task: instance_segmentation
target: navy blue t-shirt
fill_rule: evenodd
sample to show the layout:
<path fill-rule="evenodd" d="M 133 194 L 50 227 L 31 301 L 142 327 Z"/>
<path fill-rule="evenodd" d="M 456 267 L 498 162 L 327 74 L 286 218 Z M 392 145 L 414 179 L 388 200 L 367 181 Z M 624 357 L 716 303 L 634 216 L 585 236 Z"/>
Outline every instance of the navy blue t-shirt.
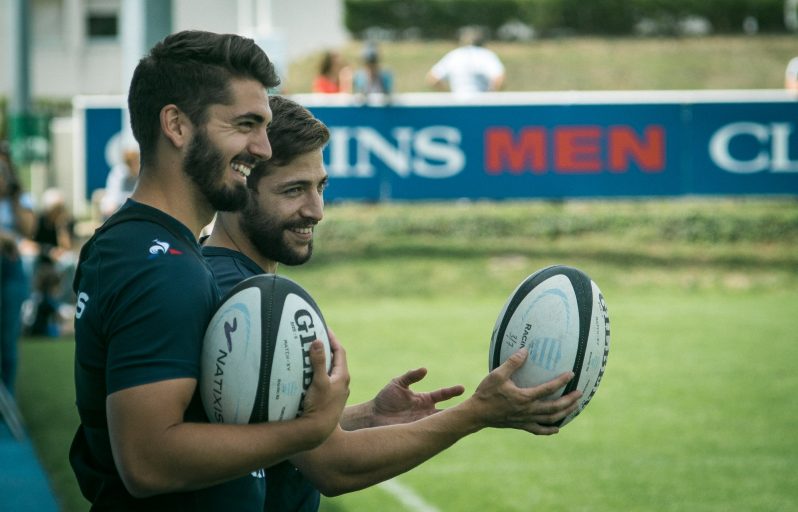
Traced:
<path fill-rule="evenodd" d="M 300 471 L 287 460 L 276 465 L 266 469 L 266 498 L 264 512 L 317 512 L 320 502 L 320 494 L 310 481 L 305 478 Z M 201 251 L 210 265 L 220 291 L 224 295 L 237 284 L 247 278 L 265 273 L 253 260 L 240 252 L 224 248 L 204 246 Z"/>
<path fill-rule="evenodd" d="M 135 499 L 125 489 L 112 457 L 105 405 L 108 394 L 135 386 L 178 378 L 198 378 L 202 340 L 208 323 L 219 302 L 220 294 L 191 230 L 174 218 L 152 207 L 129 200 L 126 204 L 104 224 L 82 250 L 74 285 L 77 298 L 75 321 L 75 376 L 77 407 L 81 420 L 70 451 L 70 461 L 84 496 L 93 504 L 92 510 L 140 510 L 199 511 L 260 510 L 257 492 L 252 490 L 255 479 L 247 477 L 197 491 L 167 494 L 144 499 Z M 185 415 L 185 421 L 208 422 L 197 391 Z M 255 501 L 245 499 L 254 492 Z"/>

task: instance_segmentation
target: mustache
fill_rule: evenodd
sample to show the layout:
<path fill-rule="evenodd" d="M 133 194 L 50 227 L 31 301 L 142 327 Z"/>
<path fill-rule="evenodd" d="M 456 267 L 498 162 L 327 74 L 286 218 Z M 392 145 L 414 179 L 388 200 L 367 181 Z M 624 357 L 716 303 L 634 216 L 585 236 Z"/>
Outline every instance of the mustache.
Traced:
<path fill-rule="evenodd" d="M 234 157 L 231 161 L 233 162 L 237 162 L 254 167 L 258 163 L 265 161 L 266 160 L 254 156 L 248 153 L 240 153 Z"/>
<path fill-rule="evenodd" d="M 283 224 L 283 227 L 287 229 L 304 228 L 314 228 L 319 223 L 316 221 L 304 220 L 306 221 L 299 221 L 287 222 Z"/>

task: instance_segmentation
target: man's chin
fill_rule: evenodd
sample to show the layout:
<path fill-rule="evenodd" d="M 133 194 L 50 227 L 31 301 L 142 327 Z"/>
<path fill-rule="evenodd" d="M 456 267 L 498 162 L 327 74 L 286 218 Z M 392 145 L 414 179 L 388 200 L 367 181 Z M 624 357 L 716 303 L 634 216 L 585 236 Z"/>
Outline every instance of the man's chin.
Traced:
<path fill-rule="evenodd" d="M 236 185 L 234 187 L 216 191 L 215 193 L 208 195 L 208 199 L 214 209 L 218 211 L 231 212 L 239 211 L 246 206 L 248 198 L 248 192 L 245 185 Z"/>
<path fill-rule="evenodd" d="M 312 253 L 312 246 L 311 246 L 302 251 L 292 251 L 289 253 L 284 253 L 280 259 L 277 261 L 288 266 L 298 266 L 303 264 L 310 260 Z"/>

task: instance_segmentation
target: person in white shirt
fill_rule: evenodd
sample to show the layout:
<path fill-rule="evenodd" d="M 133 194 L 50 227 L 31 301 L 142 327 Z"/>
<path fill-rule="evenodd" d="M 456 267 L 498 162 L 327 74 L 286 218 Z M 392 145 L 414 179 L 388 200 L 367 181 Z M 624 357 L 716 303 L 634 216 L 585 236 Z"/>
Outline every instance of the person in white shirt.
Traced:
<path fill-rule="evenodd" d="M 483 92 L 496 91 L 502 87 L 505 77 L 505 68 L 498 56 L 492 51 L 483 47 L 484 35 L 480 29 L 473 27 L 468 27 L 461 30 L 460 40 L 461 46 L 447 53 L 431 68 L 427 76 L 428 83 L 434 87 L 441 89 L 447 84 L 452 93 L 461 96 L 469 96 Z"/>
<path fill-rule="evenodd" d="M 128 198 L 132 193 L 135 187 L 138 177 L 140 166 L 140 155 L 138 146 L 130 143 L 125 143 L 121 151 L 121 159 L 111 169 L 107 177 L 104 193 L 100 201 L 100 212 L 103 219 L 110 217 Z"/>
<path fill-rule="evenodd" d="M 789 61 L 785 71 L 785 88 L 790 91 L 798 93 L 798 57 L 794 57 Z"/>

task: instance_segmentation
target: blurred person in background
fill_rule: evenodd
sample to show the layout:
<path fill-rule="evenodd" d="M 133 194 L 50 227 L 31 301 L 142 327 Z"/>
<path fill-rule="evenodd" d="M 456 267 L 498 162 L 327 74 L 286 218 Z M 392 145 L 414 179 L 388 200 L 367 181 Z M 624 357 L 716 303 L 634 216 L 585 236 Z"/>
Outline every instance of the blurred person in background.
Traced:
<path fill-rule="evenodd" d="M 313 79 L 312 90 L 315 93 L 352 93 L 352 72 L 351 68 L 341 54 L 336 51 L 331 50 L 325 52 L 322 56 L 317 76 Z"/>
<path fill-rule="evenodd" d="M 51 187 L 42 194 L 42 208 L 38 215 L 36 232 L 30 243 L 33 248 L 25 252 L 28 258 L 33 258 L 32 273 L 32 292 L 22 307 L 23 334 L 30 336 L 58 337 L 67 332 L 71 332 L 71 319 L 74 314 L 75 296 L 70 287 L 77 261 L 76 254 L 73 249 L 74 229 L 74 219 L 68 211 L 62 192 Z"/>
<path fill-rule="evenodd" d="M 35 252 L 36 256 L 33 273 L 33 283 L 38 282 L 38 274 L 43 267 L 50 267 L 44 271 L 52 273 L 60 279 L 56 289 L 53 285 L 48 286 L 48 292 L 52 293 L 54 299 L 68 303 L 73 303 L 74 294 L 71 290 L 71 279 L 74 273 L 77 257 L 73 247 L 74 243 L 74 228 L 75 220 L 68 210 L 63 193 L 55 188 L 47 188 L 42 195 L 41 202 L 42 207 L 38 214 L 36 231 L 32 241 L 36 244 Z"/>
<path fill-rule="evenodd" d="M 125 143 L 121 151 L 121 158 L 119 162 L 111 168 L 107 177 L 104 192 L 100 201 L 100 212 L 103 220 L 108 218 L 123 204 L 133 192 L 138 178 L 140 167 L 140 155 L 138 146 L 132 143 Z"/>
<path fill-rule="evenodd" d="M 460 31 L 460 46 L 444 55 L 428 72 L 427 81 L 431 86 L 444 90 L 446 83 L 452 93 L 459 96 L 469 96 L 480 93 L 500 90 L 505 80 L 505 68 L 498 56 L 492 51 L 483 47 L 486 35 L 482 29 L 475 27 L 466 27 Z"/>
<path fill-rule="evenodd" d="M 69 212 L 62 192 L 55 188 L 49 188 L 44 191 L 41 200 L 41 210 L 38 215 L 36 231 L 33 240 L 39 247 L 39 252 L 45 254 L 55 260 L 59 260 L 73 251 L 74 225 L 74 219 Z"/>
<path fill-rule="evenodd" d="M 358 95 L 365 97 L 375 94 L 380 94 L 385 96 L 387 101 L 393 90 L 393 76 L 392 72 L 382 67 L 377 46 L 373 43 L 369 43 L 365 46 L 362 55 L 363 66 L 356 71 L 353 81 L 353 92 Z"/>
<path fill-rule="evenodd" d="M 36 220 L 30 195 L 23 191 L 17 177 L 8 146 L 4 144 L 0 148 L 0 289 L 0 377 L 7 390 L 14 396 L 18 357 L 18 344 L 21 331 L 21 308 L 30 291 L 30 280 L 24 266 L 19 244 L 22 239 L 31 237 L 34 233 Z"/>
<path fill-rule="evenodd" d="M 798 57 L 794 57 L 789 61 L 785 71 L 784 83 L 786 89 L 795 93 L 798 93 Z"/>
<path fill-rule="evenodd" d="M 33 291 L 23 306 L 23 332 L 27 336 L 59 337 L 68 327 L 67 323 L 71 318 L 74 309 L 62 303 L 59 298 L 62 292 L 63 276 L 57 271 L 54 263 L 46 256 L 40 256 L 33 282 Z"/>

